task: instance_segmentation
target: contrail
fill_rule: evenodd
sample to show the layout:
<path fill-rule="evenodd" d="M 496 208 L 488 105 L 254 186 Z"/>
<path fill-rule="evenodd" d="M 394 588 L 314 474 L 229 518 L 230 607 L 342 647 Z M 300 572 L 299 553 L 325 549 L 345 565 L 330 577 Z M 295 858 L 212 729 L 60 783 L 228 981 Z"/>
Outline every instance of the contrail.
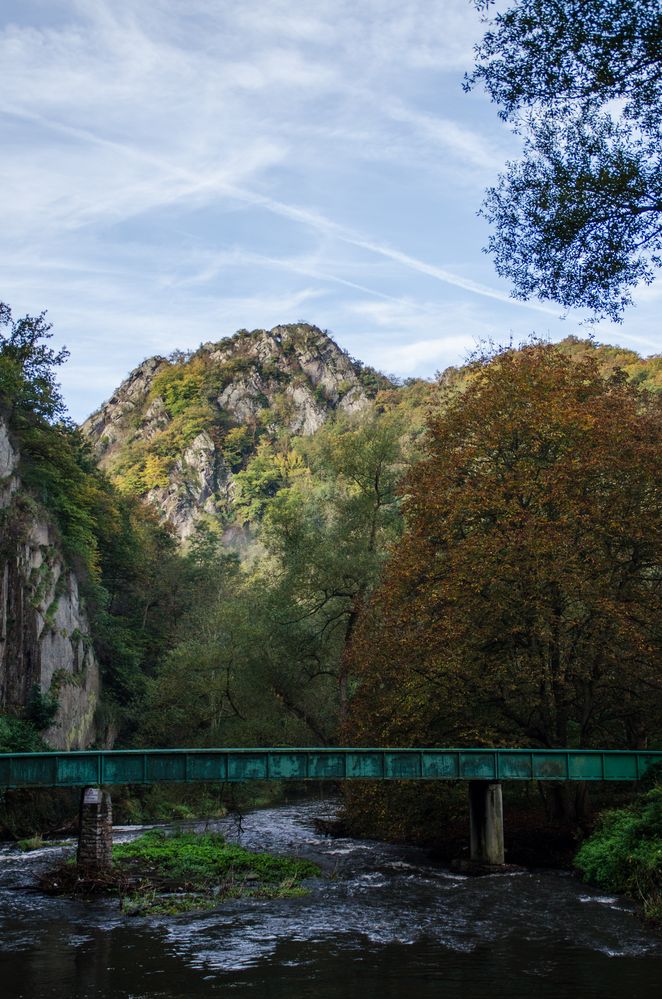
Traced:
<path fill-rule="evenodd" d="M 445 284 L 457 287 L 476 295 L 518 307 L 556 316 L 559 310 L 537 303 L 514 299 L 505 293 L 456 274 L 382 243 L 378 243 L 347 227 L 341 225 L 317 212 L 271 198 L 248 189 L 227 182 L 219 172 L 205 176 L 184 168 L 120 142 L 106 139 L 90 130 L 57 122 L 29 112 L 4 107 L 0 109 L 3 113 L 29 120 L 55 131 L 105 147 L 161 170 L 168 179 L 178 179 L 187 183 L 189 189 L 180 193 L 179 198 L 206 190 L 219 192 L 276 215 L 307 226 L 318 232 L 334 236 L 341 241 L 393 261 L 412 271 L 424 274 Z"/>

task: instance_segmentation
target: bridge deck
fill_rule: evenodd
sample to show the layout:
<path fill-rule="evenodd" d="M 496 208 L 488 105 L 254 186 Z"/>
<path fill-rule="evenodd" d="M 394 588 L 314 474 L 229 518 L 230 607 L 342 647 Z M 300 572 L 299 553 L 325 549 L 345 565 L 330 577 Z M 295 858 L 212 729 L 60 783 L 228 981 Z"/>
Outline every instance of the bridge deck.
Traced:
<path fill-rule="evenodd" d="M 474 749 L 416 748 L 398 749 L 337 747 L 333 748 L 259 748 L 114 750 L 12 754 L 0 754 L 0 788 L 35 787 L 77 787 L 95 785 L 150 784 L 165 782 L 185 782 L 267 780 L 352 780 L 356 779 L 485 780 L 637 781 L 653 764 L 662 763 L 662 751 L 531 749 Z"/>

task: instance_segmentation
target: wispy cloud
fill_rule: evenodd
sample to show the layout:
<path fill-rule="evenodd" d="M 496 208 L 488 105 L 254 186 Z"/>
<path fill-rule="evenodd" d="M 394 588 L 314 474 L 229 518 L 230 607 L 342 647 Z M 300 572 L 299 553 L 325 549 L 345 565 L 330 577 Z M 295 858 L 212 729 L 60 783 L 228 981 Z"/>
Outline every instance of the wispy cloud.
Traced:
<path fill-rule="evenodd" d="M 375 241 L 335 222 L 317 211 L 280 201 L 232 183 L 237 174 L 245 175 L 274 162 L 279 153 L 271 148 L 244 151 L 225 164 L 223 170 L 209 174 L 198 174 L 122 143 L 99 136 L 89 129 L 76 128 L 53 121 L 47 122 L 35 115 L 28 116 L 48 128 L 103 147 L 158 170 L 160 184 L 155 178 L 122 191 L 122 198 L 112 195 L 87 207 L 70 203 L 68 217 L 59 215 L 53 220 L 58 224 L 82 225 L 105 214 L 126 217 L 157 205 L 161 206 L 179 201 L 222 194 L 261 208 L 273 214 L 307 226 L 318 232 L 334 236 L 343 241 L 394 261 L 399 265 L 474 294 L 552 315 L 559 311 L 533 302 L 518 302 L 502 292 L 381 243 Z"/>

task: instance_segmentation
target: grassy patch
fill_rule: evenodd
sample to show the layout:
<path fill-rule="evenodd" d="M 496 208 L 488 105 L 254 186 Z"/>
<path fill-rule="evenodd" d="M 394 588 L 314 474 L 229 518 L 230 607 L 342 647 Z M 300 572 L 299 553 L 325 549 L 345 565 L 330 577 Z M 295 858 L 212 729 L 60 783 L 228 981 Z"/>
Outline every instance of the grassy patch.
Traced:
<path fill-rule="evenodd" d="M 211 909 L 228 899 L 256 898 L 267 899 L 296 897 L 307 893 L 301 880 L 321 874 L 319 868 L 309 861 L 250 851 L 228 842 L 219 834 L 177 833 L 169 836 L 161 830 L 152 830 L 130 842 L 116 845 L 113 850 L 113 869 L 96 875 L 80 869 L 74 863 L 61 865 L 42 879 L 41 886 L 52 893 L 88 896 L 101 893 L 116 895 L 126 915 L 171 915 L 186 911 Z"/>
<path fill-rule="evenodd" d="M 317 866 L 304 860 L 276 857 L 266 853 L 255 853 L 233 844 L 228 844 L 220 834 L 179 833 L 167 836 L 162 830 L 153 830 L 128 843 L 116 845 L 113 850 L 113 861 L 120 866 L 137 861 L 146 868 L 154 871 L 162 876 L 187 879 L 194 883 L 204 883 L 210 880 L 241 877 L 267 882 L 276 882 L 288 878 L 300 879 L 320 874 Z"/>
<path fill-rule="evenodd" d="M 42 848 L 45 844 L 42 836 L 38 834 L 28 838 L 17 840 L 16 847 L 23 852 L 31 852 Z"/>

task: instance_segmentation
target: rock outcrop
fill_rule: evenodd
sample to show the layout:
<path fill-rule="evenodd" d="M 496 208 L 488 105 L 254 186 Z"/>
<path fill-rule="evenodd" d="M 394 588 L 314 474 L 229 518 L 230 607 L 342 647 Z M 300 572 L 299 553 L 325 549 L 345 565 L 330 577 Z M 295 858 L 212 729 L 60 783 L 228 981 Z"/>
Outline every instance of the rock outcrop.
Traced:
<path fill-rule="evenodd" d="M 36 696 L 56 700 L 58 707 L 52 724 L 42 735 L 56 749 L 83 749 L 96 740 L 95 714 L 100 694 L 100 673 L 89 634 L 89 625 L 79 591 L 79 580 L 67 567 L 58 545 L 57 535 L 46 513 L 23 489 L 19 472 L 19 455 L 12 444 L 6 424 L 0 416 L 0 709 L 21 713 Z"/>
<path fill-rule="evenodd" d="M 362 369 L 322 330 L 306 324 L 277 326 L 271 330 L 241 331 L 230 338 L 204 344 L 193 353 L 150 358 L 135 369 L 101 408 L 86 420 L 81 429 L 93 443 L 101 464 L 121 487 L 145 497 L 173 526 L 183 541 L 190 536 L 201 516 L 216 517 L 227 523 L 232 520 L 233 478 L 238 466 L 228 459 L 225 444 L 231 432 L 243 427 L 250 433 L 252 444 L 243 444 L 247 456 L 261 435 L 285 431 L 292 435 L 312 435 L 334 412 L 356 414 L 370 407 L 370 389 L 366 387 Z"/>

